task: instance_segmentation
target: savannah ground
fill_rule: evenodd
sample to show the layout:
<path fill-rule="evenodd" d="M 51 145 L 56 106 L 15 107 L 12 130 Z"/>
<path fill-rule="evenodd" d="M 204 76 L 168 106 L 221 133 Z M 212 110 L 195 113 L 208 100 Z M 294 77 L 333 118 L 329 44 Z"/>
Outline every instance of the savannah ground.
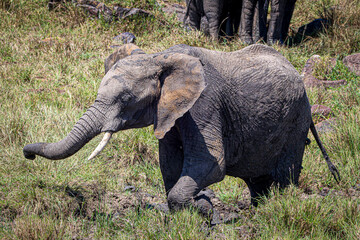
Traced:
<path fill-rule="evenodd" d="M 360 51 L 360 0 L 298 0 L 291 26 L 290 34 L 294 34 L 298 27 L 320 17 L 333 17 L 333 24 L 326 32 L 292 47 L 275 46 L 300 72 L 308 58 L 315 54 L 321 55 L 324 65 L 330 57 L 336 58 L 336 67 L 328 72 L 320 63 L 315 70 L 316 77 L 331 80 L 347 79 L 348 84 L 334 89 L 319 89 L 307 90 L 311 104 L 321 104 L 330 107 L 337 121 L 333 132 L 319 134 L 331 158 L 340 171 L 342 179 L 338 185 L 329 172 L 320 151 L 312 137 L 312 142 L 305 150 L 302 172 L 299 187 L 291 186 L 280 192 L 275 188 L 257 209 L 249 206 L 249 194 L 245 183 L 240 179 L 227 177 L 221 182 L 210 187 L 216 194 L 215 205 L 222 216 L 230 219 L 228 223 L 209 227 L 205 219 L 187 209 L 170 215 L 153 209 L 147 204 L 164 203 L 166 199 L 157 156 L 158 150 L 152 127 L 118 132 L 100 155 L 91 161 L 86 160 L 101 138 L 97 137 L 76 154 L 66 160 L 52 161 L 39 157 L 32 161 L 23 158 L 22 149 L 26 144 L 37 142 L 56 142 L 64 137 L 86 109 L 95 100 L 98 87 L 104 73 L 103 61 L 112 51 L 112 38 L 122 32 L 133 32 L 137 38 L 137 45 L 148 53 L 154 53 L 182 43 L 222 51 L 234 51 L 244 47 L 239 40 L 214 42 L 199 32 L 186 32 L 174 16 L 165 15 L 161 10 L 164 1 L 145 0 L 103 1 L 108 5 L 119 3 L 124 7 L 140 7 L 154 14 L 154 18 L 136 18 L 109 23 L 101 19 L 90 18 L 84 12 L 69 3 L 57 11 L 47 11 L 47 0 L 0 0 L 0 221 L 0 239 L 236 239 L 360 239 L 360 78 L 346 69 L 341 60 L 346 56 Z M 238 213 L 237 218 L 231 219 L 232 213 Z M 185 3 L 172 0 L 166 3 Z"/>

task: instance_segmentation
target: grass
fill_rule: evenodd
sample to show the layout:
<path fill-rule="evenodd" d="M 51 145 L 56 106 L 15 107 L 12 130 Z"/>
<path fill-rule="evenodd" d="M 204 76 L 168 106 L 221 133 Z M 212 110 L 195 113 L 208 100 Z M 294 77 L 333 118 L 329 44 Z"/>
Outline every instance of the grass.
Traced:
<path fill-rule="evenodd" d="M 110 48 L 113 37 L 124 31 L 133 32 L 137 38 L 137 45 L 149 53 L 161 51 L 173 45 L 182 43 L 222 51 L 233 51 L 245 47 L 239 40 L 214 42 L 199 32 L 186 32 L 173 16 L 168 16 L 162 13 L 155 1 L 136 0 L 118 1 L 105 1 L 108 5 L 120 3 L 127 7 L 138 7 L 150 11 L 155 17 L 124 20 L 110 24 L 101 19 L 92 19 L 69 3 L 60 11 L 47 11 L 47 0 L 0 0 L 0 222 L 0 239 L 110 239 L 236 239 L 360 239 L 360 233 L 360 77 L 348 71 L 341 61 L 345 56 L 360 51 L 360 1 L 340 0 L 298 0 L 291 26 L 293 35 L 298 27 L 320 17 L 332 16 L 332 26 L 316 38 L 310 38 L 294 47 L 275 46 L 300 72 L 308 58 L 315 54 L 320 55 L 325 62 L 331 58 L 336 58 L 336 67 L 330 72 L 319 66 L 316 72 L 317 76 L 329 80 L 347 79 L 348 84 L 334 89 L 315 89 L 307 91 L 311 104 L 322 104 L 331 108 L 337 120 L 334 132 L 320 135 L 330 155 L 342 175 L 342 183 L 336 184 L 329 172 L 315 141 L 306 148 L 299 188 L 292 186 L 280 192 L 275 188 L 258 208 L 239 209 L 239 202 L 248 202 L 249 194 L 243 180 L 229 177 L 211 187 L 224 206 L 238 210 L 239 218 L 234 221 L 209 228 L 203 218 L 187 209 L 173 214 L 167 214 L 146 208 L 147 203 L 165 203 L 165 194 L 157 156 L 157 141 L 153 135 L 152 127 L 118 132 L 100 156 L 90 161 L 85 160 L 99 141 L 97 137 L 71 158 L 61 161 L 49 161 L 39 157 L 32 161 L 26 160 L 22 154 L 22 147 L 29 143 L 58 141 L 70 131 L 73 125 L 95 98 L 98 86 L 104 73 L 103 61 L 114 50 Z M 124 191 L 125 186 L 135 186 L 135 191 Z M 175 0 L 169 2 L 180 3 Z"/>

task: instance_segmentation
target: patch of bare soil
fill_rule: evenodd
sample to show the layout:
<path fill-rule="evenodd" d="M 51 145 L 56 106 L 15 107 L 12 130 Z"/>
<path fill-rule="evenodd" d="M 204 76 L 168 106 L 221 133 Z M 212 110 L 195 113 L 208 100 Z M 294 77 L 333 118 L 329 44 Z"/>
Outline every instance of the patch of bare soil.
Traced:
<path fill-rule="evenodd" d="M 324 187 L 320 189 L 312 190 L 314 189 L 305 189 L 303 194 L 301 194 L 300 198 L 302 199 L 315 198 L 322 198 L 328 196 L 337 196 L 349 198 L 354 199 L 360 199 L 360 184 L 358 184 L 354 186 L 343 190 L 335 190 L 328 187 Z"/>
<path fill-rule="evenodd" d="M 155 196 L 145 192 L 140 189 L 136 190 L 134 186 L 126 186 L 123 191 L 115 192 L 106 191 L 100 184 L 94 182 L 92 183 L 86 184 L 75 188 L 67 187 L 65 191 L 71 197 L 78 203 L 78 207 L 75 211 L 75 214 L 91 220 L 95 220 L 98 214 L 103 215 L 105 214 L 111 217 L 117 218 L 125 215 L 127 210 L 134 210 L 139 207 L 144 208 L 148 208 L 149 203 L 155 203 L 162 202 L 160 196 Z"/>
<path fill-rule="evenodd" d="M 72 206 L 78 205 L 75 212 L 78 216 L 86 218 L 90 220 L 94 220 L 99 216 L 105 216 L 111 219 L 124 219 L 128 211 L 138 211 L 139 209 L 160 211 L 166 213 L 170 213 L 164 196 L 150 194 L 133 186 L 125 186 L 122 191 L 116 192 L 105 191 L 99 183 L 94 182 L 92 183 L 82 184 L 81 187 L 73 188 L 67 187 L 65 191 L 68 195 L 74 199 L 76 204 L 72 204 Z M 211 189 L 204 189 L 201 193 L 209 197 L 215 209 L 211 223 L 204 219 L 203 231 L 207 232 L 209 237 L 216 239 L 221 239 L 221 234 L 217 231 L 213 231 L 214 228 L 221 228 L 222 224 L 234 223 L 239 221 L 245 223 L 236 228 L 242 239 L 251 239 L 256 236 L 256 232 L 257 226 L 253 226 L 248 220 L 255 213 L 256 208 L 250 207 L 250 194 L 247 189 L 242 192 L 241 200 L 236 203 L 224 203 Z M 317 198 L 323 198 L 329 195 L 345 197 L 356 199 L 360 199 L 360 184 L 344 190 L 334 190 L 327 187 L 319 189 L 304 189 L 304 193 L 300 195 L 300 199 Z"/>

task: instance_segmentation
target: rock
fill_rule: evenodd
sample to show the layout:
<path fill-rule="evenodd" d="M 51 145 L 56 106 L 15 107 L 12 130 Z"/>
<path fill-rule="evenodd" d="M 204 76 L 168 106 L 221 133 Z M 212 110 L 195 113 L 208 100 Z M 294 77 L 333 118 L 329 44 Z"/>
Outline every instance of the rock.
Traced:
<path fill-rule="evenodd" d="M 166 214 L 170 212 L 170 210 L 167 203 L 151 204 L 147 203 L 145 207 L 145 209 L 150 209 L 150 210 L 154 209 L 161 212 L 166 213 Z"/>
<path fill-rule="evenodd" d="M 324 134 L 335 131 L 334 127 L 336 124 L 336 120 L 335 118 L 331 118 L 326 120 L 325 120 L 315 125 L 317 132 L 320 133 Z"/>
<path fill-rule="evenodd" d="M 334 87 L 338 87 L 344 85 L 348 84 L 346 83 L 348 82 L 344 79 L 340 80 L 334 81 L 321 80 L 319 81 L 322 86 L 326 88 Z"/>
<path fill-rule="evenodd" d="M 355 73 L 356 75 L 360 76 L 360 53 L 356 53 L 348 56 L 344 58 L 343 62 L 346 67 L 351 71 Z"/>
<path fill-rule="evenodd" d="M 314 69 L 313 70 L 315 63 L 316 63 L 321 61 L 321 57 L 318 55 L 314 55 L 310 57 L 305 64 L 304 69 L 303 67 L 302 73 L 303 75 L 307 75 L 312 74 Z"/>
<path fill-rule="evenodd" d="M 124 192 L 127 191 L 134 192 L 136 188 L 135 187 L 130 185 L 126 185 L 123 190 Z"/>
<path fill-rule="evenodd" d="M 174 4 L 164 3 L 164 8 L 163 6 L 162 11 L 168 14 L 169 15 L 171 15 L 175 13 L 178 19 L 178 21 L 183 22 L 184 17 L 186 12 L 186 7 L 179 4 Z"/>
<path fill-rule="evenodd" d="M 321 63 L 321 57 L 318 55 L 312 55 L 307 61 L 302 71 L 303 79 L 305 87 L 307 88 L 322 87 L 327 88 L 332 87 L 336 87 L 347 84 L 346 80 L 331 81 L 325 80 L 321 80 L 317 79 L 314 75 L 314 72 L 316 65 Z M 332 68 L 336 65 L 336 59 L 332 57 L 329 61 L 324 64 L 325 70 L 325 72 L 331 72 Z"/>
<path fill-rule="evenodd" d="M 102 17 L 106 22 L 111 22 L 115 20 L 123 19 L 127 18 L 131 16 L 143 16 L 145 17 L 152 16 L 150 13 L 144 10 L 136 8 L 124 8 L 118 5 L 113 7 L 108 7 L 103 3 L 98 1 L 92 0 L 80 0 L 76 1 L 72 1 L 76 6 L 82 8 L 94 17 L 98 18 Z M 57 7 L 62 3 L 71 1 L 72 0 L 50 0 L 48 4 L 49 11 Z"/>
<path fill-rule="evenodd" d="M 318 55 L 314 55 L 310 57 L 305 64 L 305 65 L 302 71 L 302 75 L 304 76 L 303 80 L 305 85 L 305 87 L 309 88 L 321 86 L 318 79 L 313 76 L 313 73 L 315 68 L 315 64 L 320 62 L 321 60 L 320 56 Z"/>
<path fill-rule="evenodd" d="M 316 119 L 316 121 L 320 121 L 324 120 L 330 116 L 333 115 L 331 108 L 329 108 L 329 107 L 317 104 L 315 104 L 311 107 L 311 111 L 313 119 Z"/>
<path fill-rule="evenodd" d="M 123 8 L 119 6 L 115 6 L 113 10 L 113 13 L 116 19 L 123 19 L 127 18 L 131 16 L 142 16 L 146 17 L 151 15 L 150 13 L 144 10 L 136 8 L 132 8 L 128 9 L 129 8 Z"/>
<path fill-rule="evenodd" d="M 135 43 L 136 38 L 134 34 L 127 32 L 123 32 L 125 33 L 122 33 L 118 35 L 113 38 L 113 41 L 125 44 L 131 43 Z"/>
<path fill-rule="evenodd" d="M 319 195 L 324 196 L 328 195 L 328 194 L 330 190 L 328 187 L 324 187 L 320 192 Z"/>

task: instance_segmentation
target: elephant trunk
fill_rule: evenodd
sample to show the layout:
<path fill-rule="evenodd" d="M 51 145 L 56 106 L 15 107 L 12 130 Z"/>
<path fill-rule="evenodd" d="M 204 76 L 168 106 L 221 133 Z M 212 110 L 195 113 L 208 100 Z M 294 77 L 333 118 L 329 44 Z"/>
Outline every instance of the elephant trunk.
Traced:
<path fill-rule="evenodd" d="M 99 109 L 93 105 L 89 108 L 74 126 L 70 133 L 66 137 L 60 141 L 56 143 L 37 143 L 26 145 L 23 150 L 24 156 L 28 159 L 35 159 L 36 155 L 38 155 L 50 159 L 54 160 L 63 159 L 68 157 L 74 154 L 84 146 L 88 142 L 94 137 L 100 133 L 103 123 L 105 117 L 103 113 Z"/>

